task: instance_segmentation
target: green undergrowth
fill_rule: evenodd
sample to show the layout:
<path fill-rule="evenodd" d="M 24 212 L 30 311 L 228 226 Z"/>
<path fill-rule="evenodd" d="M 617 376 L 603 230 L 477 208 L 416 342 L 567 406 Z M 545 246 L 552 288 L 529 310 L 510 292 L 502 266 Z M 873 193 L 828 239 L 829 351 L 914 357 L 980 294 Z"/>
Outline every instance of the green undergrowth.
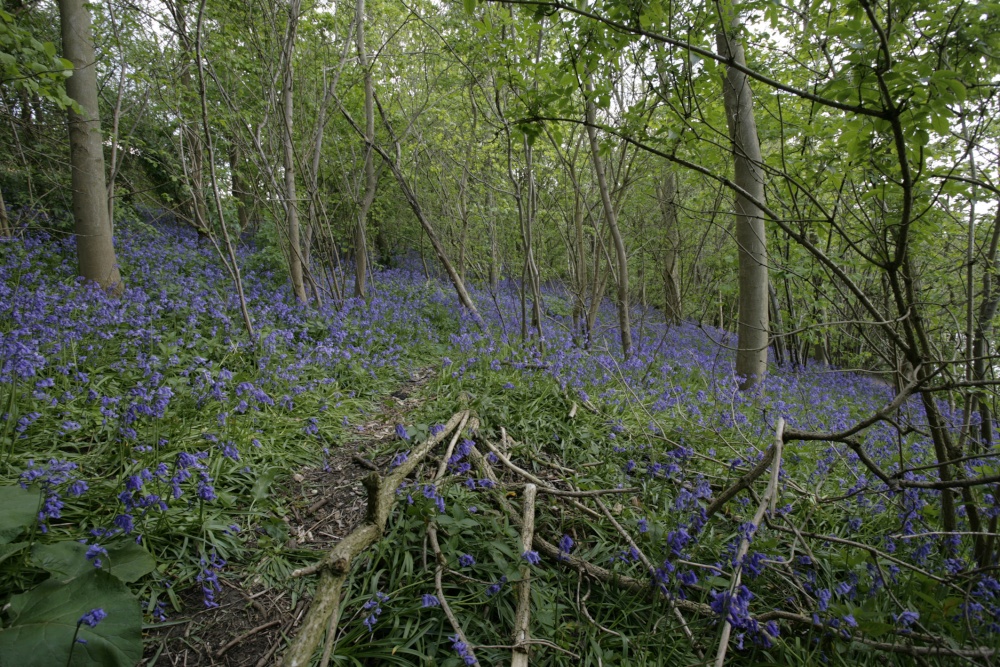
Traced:
<path fill-rule="evenodd" d="M 433 398 L 408 418 L 411 434 L 444 422 L 459 409 L 469 409 L 479 420 L 478 432 L 468 435 L 482 453 L 501 442 L 501 428 L 507 433 L 510 458 L 519 466 L 544 479 L 562 478 L 585 490 L 639 486 L 638 493 L 604 496 L 607 507 L 657 568 L 665 558 L 677 569 L 697 574 L 696 584 L 670 587 L 671 594 L 708 605 L 713 593 L 731 586 L 731 549 L 757 504 L 768 476 L 732 500 L 676 559 L 666 547 L 673 531 L 684 525 L 677 505 L 682 492 L 704 482 L 716 494 L 736 481 L 748 468 L 732 466 L 732 458 L 749 453 L 747 424 L 761 417 L 760 401 L 729 409 L 751 415 L 751 421 L 728 429 L 698 425 L 684 409 L 657 413 L 653 431 L 647 404 L 624 401 L 615 408 L 600 404 L 596 412 L 586 409 L 545 372 L 474 362 L 466 374 L 451 371 L 468 357 L 456 357 L 425 390 Z M 451 472 L 436 486 L 445 508 L 424 492 L 443 452 L 442 444 L 415 479 L 402 489 L 386 535 L 357 565 L 344 594 L 332 664 L 463 665 L 452 628 L 439 607 L 426 605 L 426 595 L 435 595 L 435 558 L 425 539 L 427 522 L 435 522 L 447 564 L 443 590 L 481 665 L 509 662 L 517 598 L 514 588 L 523 562 L 518 528 L 501 507 L 506 502 L 519 515 L 523 480 L 495 460 L 491 467 L 507 484 L 498 489 L 468 488 L 469 479 L 480 480 L 480 472 Z M 566 503 L 542 494 L 536 506 L 536 533 L 555 545 L 564 535 L 572 538 L 572 554 L 611 572 L 606 582 L 584 576 L 572 565 L 547 556 L 531 568 L 531 635 L 545 642 L 532 647 L 532 665 L 697 665 L 714 658 L 721 631 L 717 615 L 684 614 L 695 642 L 688 639 L 665 597 L 657 594 L 646 569 L 609 521 L 587 515 Z M 727 665 L 911 665 L 913 657 L 882 652 L 850 639 L 830 623 L 848 617 L 871 639 L 894 642 L 892 619 L 900 608 L 920 605 L 928 622 L 963 633 L 953 615 L 962 600 L 954 595 L 936 601 L 926 592 L 934 581 L 914 571 L 894 572 L 896 603 L 875 595 L 868 552 L 808 543 L 762 528 L 751 549 L 770 563 L 759 576 L 743 575 L 754 591 L 753 614 L 789 607 L 787 579 L 806 571 L 816 589 L 836 590 L 837 584 L 854 580 L 857 596 L 835 596 L 817 626 L 783 624 L 769 647 L 754 643 L 749 635 L 733 639 Z M 832 455 L 826 445 L 789 446 L 782 467 L 785 484 L 810 484 L 813 501 L 789 486 L 781 505 L 793 522 L 819 534 L 862 541 L 897 529 L 888 512 L 852 526 L 850 509 L 814 500 L 839 490 L 815 481 L 817 466 Z M 683 466 L 697 474 L 659 476 L 640 474 L 654 463 L 668 465 L 679 448 L 687 450 Z M 706 378 L 691 374 L 686 379 L 691 393 L 710 389 Z M 397 440 L 376 455 L 398 455 L 410 446 Z M 649 583 L 645 590 L 630 590 L 617 576 Z M 762 452 L 774 435 L 766 430 L 753 438 Z M 704 412 L 714 400 L 726 408 L 724 397 L 704 396 Z M 929 658 L 931 664 L 951 664 L 949 658 Z M 545 462 L 576 471 L 561 473 Z"/>

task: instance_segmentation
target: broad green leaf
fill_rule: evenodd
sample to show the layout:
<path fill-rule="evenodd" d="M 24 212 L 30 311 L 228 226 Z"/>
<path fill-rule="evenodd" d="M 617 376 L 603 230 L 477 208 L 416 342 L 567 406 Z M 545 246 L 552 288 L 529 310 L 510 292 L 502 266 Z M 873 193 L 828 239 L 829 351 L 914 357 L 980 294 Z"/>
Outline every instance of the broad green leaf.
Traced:
<path fill-rule="evenodd" d="M 94 562 L 86 559 L 88 546 L 79 542 L 65 541 L 52 544 L 36 545 L 32 550 L 31 562 L 59 579 L 65 580 L 82 575 L 94 568 Z M 101 568 L 126 583 L 134 582 L 155 569 L 156 563 L 152 555 L 142 547 L 129 540 L 122 540 L 106 546 L 107 555 L 102 554 L 98 557 L 101 563 Z"/>
<path fill-rule="evenodd" d="M 43 569 L 57 579 L 64 581 L 84 574 L 89 570 L 94 569 L 94 565 L 86 560 L 87 545 L 73 541 L 64 541 L 50 544 L 37 544 L 33 546 L 30 561 L 34 565 Z"/>
<path fill-rule="evenodd" d="M 0 667 L 47 667 L 67 665 L 71 667 L 132 667 L 142 658 L 141 615 L 138 602 L 118 579 L 100 570 L 93 569 L 85 574 L 65 582 L 51 578 L 29 592 L 12 597 L 9 609 L 11 624 L 0 632 Z M 95 608 L 103 609 L 107 615 L 96 627 L 80 626 L 77 636 L 78 622 L 82 616 Z M 74 643 L 74 635 L 87 643 Z"/>
<path fill-rule="evenodd" d="M 156 560 L 146 549 L 131 540 L 125 540 L 107 547 L 108 556 L 102 559 L 105 564 L 105 568 L 115 577 L 126 583 L 132 583 L 156 569 Z"/>
<path fill-rule="evenodd" d="M 26 490 L 18 486 L 2 486 L 0 490 L 0 508 L 4 508 L 0 515 L 0 544 L 5 544 L 14 540 L 22 531 L 26 527 L 35 522 L 41 501 L 41 492 L 34 488 Z"/>

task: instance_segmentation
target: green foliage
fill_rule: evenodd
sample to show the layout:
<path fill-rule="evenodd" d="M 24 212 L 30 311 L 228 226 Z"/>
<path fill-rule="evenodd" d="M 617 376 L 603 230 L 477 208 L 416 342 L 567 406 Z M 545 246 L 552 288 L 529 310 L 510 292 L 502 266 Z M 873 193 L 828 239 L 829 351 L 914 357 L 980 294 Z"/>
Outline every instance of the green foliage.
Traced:
<path fill-rule="evenodd" d="M 0 9 L 0 86 L 11 86 L 15 90 L 38 96 L 63 108 L 73 106 L 74 102 L 66 95 L 64 80 L 72 75 L 73 66 L 71 62 L 58 56 L 55 45 L 51 42 L 41 42 L 33 36 L 31 30 L 19 24 L 13 15 Z"/>
<path fill-rule="evenodd" d="M 28 592 L 11 597 L 7 612 L 12 620 L 0 633 L 0 664 L 5 666 L 50 667 L 54 665 L 132 667 L 141 657 L 141 617 L 138 601 L 121 580 L 105 572 L 92 569 L 64 581 L 54 576 Z M 93 628 L 80 621 L 82 617 L 95 608 L 103 609 L 107 616 Z"/>

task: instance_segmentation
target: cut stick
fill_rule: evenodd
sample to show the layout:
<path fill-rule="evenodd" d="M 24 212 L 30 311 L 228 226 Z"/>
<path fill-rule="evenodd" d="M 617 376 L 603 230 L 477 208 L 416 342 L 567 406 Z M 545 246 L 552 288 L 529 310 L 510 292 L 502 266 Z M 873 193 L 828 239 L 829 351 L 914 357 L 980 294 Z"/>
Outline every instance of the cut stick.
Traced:
<path fill-rule="evenodd" d="M 320 576 L 315 594 L 302 625 L 292 640 L 282 660 L 283 667 L 305 667 L 311 663 L 313 654 L 328 629 L 332 633 L 336 633 L 336 625 L 329 623 L 330 616 L 340 607 L 341 589 L 350 571 L 353 558 L 376 542 L 383 533 L 398 487 L 430 451 L 456 429 L 460 434 L 469 418 L 468 410 L 454 414 L 441 431 L 414 449 L 408 459 L 382 479 L 373 471 L 362 481 L 368 493 L 367 515 L 365 521 L 341 541 L 318 563 L 292 572 L 293 577 L 305 576 L 319 572 Z"/>
<path fill-rule="evenodd" d="M 760 526 L 768 509 L 772 508 L 776 502 L 781 461 L 783 439 L 784 419 L 779 417 L 777 423 L 769 483 L 752 520 L 752 524 L 755 530 Z M 742 538 L 735 558 L 736 570 L 730 588 L 731 597 L 740 586 L 742 571 L 742 561 L 749 549 L 750 537 L 748 533 Z M 728 647 L 729 640 L 732 629 L 727 609 L 715 661 L 715 667 L 723 667 Z"/>
<path fill-rule="evenodd" d="M 474 660 L 473 664 L 479 664 L 473 649 L 453 612 L 450 607 L 444 594 L 442 580 L 445 563 L 445 558 L 440 548 L 436 533 L 436 528 L 433 521 L 428 523 L 427 534 L 430 544 L 436 555 L 435 584 L 438 600 L 445 615 L 460 641 L 466 645 L 466 655 Z"/>
<path fill-rule="evenodd" d="M 639 557 L 646 568 L 652 581 L 656 579 L 656 569 L 651 562 L 632 537 L 616 519 L 604 503 L 598 498 L 594 498 L 594 501 L 615 528 Z M 699 659 L 703 659 L 703 654 L 683 614 L 672 599 L 668 599 L 671 611 L 680 624 L 682 631 L 691 644 Z"/>
<path fill-rule="evenodd" d="M 467 646 L 467 656 L 473 659 L 473 665 L 478 663 L 474 651 L 450 606 L 444 593 L 443 584 L 443 573 L 447 563 L 439 544 L 437 537 L 436 524 L 434 520 L 429 520 L 427 524 L 426 533 L 427 539 L 435 555 L 435 587 L 438 600 L 445 615 L 459 640 Z M 448 461 L 451 457 L 457 442 L 462 433 L 462 429 L 458 429 L 455 433 L 441 461 L 433 481 L 436 486 L 446 471 Z M 474 417 L 469 420 L 467 425 L 470 431 L 475 431 L 478 426 L 478 420 Z"/>
<path fill-rule="evenodd" d="M 537 488 L 534 484 L 528 483 L 524 489 L 523 501 L 524 505 L 521 532 L 523 561 L 520 568 L 520 580 L 516 586 L 518 597 L 518 604 L 515 619 L 514 639 L 512 653 L 511 667 L 528 667 L 530 635 L 529 631 L 531 596 L 530 587 L 531 565 L 524 556 L 532 549 L 534 533 L 535 503 Z"/>

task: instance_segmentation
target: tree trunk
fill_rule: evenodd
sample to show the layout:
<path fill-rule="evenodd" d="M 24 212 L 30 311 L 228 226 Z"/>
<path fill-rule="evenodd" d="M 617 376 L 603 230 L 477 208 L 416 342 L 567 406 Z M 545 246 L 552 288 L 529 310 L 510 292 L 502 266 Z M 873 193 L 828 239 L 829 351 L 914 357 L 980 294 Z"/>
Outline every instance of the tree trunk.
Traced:
<path fill-rule="evenodd" d="M 293 136 L 293 62 L 297 23 L 300 11 L 300 0 L 290 0 L 289 5 L 282 93 L 284 116 L 284 170 L 287 230 L 288 234 L 290 276 L 296 300 L 304 304 L 307 300 L 303 277 L 303 270 L 295 177 L 295 166 Z"/>
<path fill-rule="evenodd" d="M 741 377 L 741 389 L 750 389 L 762 380 L 767 370 L 768 340 L 768 275 L 764 221 L 760 209 L 750 198 L 737 193 L 735 201 L 739 296 L 738 340 L 736 358 L 736 374 Z M 752 94 L 746 73 L 728 66 L 723 88 L 728 130 L 733 146 L 736 184 L 757 201 L 765 201 L 761 153 L 753 111 Z M 733 32 L 741 27 L 735 9 L 731 6 L 717 35 L 717 48 L 720 56 L 741 67 L 746 65 L 743 47 Z"/>
<path fill-rule="evenodd" d="M 611 200 L 603 163 L 600 156 L 596 125 L 596 105 L 593 99 L 594 95 L 592 80 L 589 74 L 586 83 L 587 100 L 586 104 L 587 130 L 590 142 L 592 158 L 606 218 L 612 237 L 616 252 L 617 261 L 618 305 L 621 345 L 624 357 L 628 359 L 632 352 L 632 344 L 629 307 L 628 266 L 625 248 L 617 223 L 617 215 Z"/>
<path fill-rule="evenodd" d="M 2 194 L 2 190 L 0 190 L 0 237 L 6 237 L 11 235 L 11 231 L 9 219 L 6 208 L 5 202 Z"/>
<path fill-rule="evenodd" d="M 230 146 L 230 167 L 233 199 L 236 205 L 239 225 L 241 231 L 245 231 L 249 228 L 250 220 L 250 198 L 242 171 L 242 154 L 239 144 L 234 136 Z"/>
<path fill-rule="evenodd" d="M 993 229 L 982 279 L 982 295 L 974 335 L 972 356 L 974 360 L 973 380 L 977 382 L 985 382 L 988 368 L 990 367 L 990 341 L 993 328 L 993 319 L 1000 304 L 1000 291 L 996 291 L 993 282 L 993 273 L 1000 273 L 1000 257 L 998 257 L 998 245 L 1000 245 L 1000 207 L 993 220 Z M 980 451 L 991 451 L 994 439 L 992 410 L 984 395 L 980 395 L 978 405 L 981 420 L 980 427 Z"/>
<path fill-rule="evenodd" d="M 122 291 L 123 287 L 114 248 L 106 196 L 105 169 L 98 105 L 96 68 L 90 15 L 83 0 L 59 0 L 59 4 L 64 56 L 73 63 L 74 73 L 66 82 L 67 94 L 79 104 L 81 113 L 68 109 L 68 121 L 72 178 L 72 195 L 79 270 L 80 275 L 118 293 Z"/>
<path fill-rule="evenodd" d="M 676 173 L 671 170 L 665 174 L 662 184 L 657 188 L 664 229 L 663 273 L 664 281 L 664 313 L 668 324 L 677 324 L 681 323 L 682 311 L 679 274 L 680 270 L 680 237 L 677 221 L 677 211 L 676 200 L 677 192 Z"/>
<path fill-rule="evenodd" d="M 371 145 L 374 140 L 374 119 L 373 84 L 371 71 L 366 51 L 365 28 L 365 0 L 356 0 L 357 46 L 359 62 L 364 72 L 365 99 L 364 103 L 365 117 L 365 137 L 366 141 L 365 156 L 365 190 L 355 230 L 355 296 L 363 298 L 367 296 L 366 284 L 368 267 L 366 231 L 367 219 L 375 194 L 377 184 Z"/>

